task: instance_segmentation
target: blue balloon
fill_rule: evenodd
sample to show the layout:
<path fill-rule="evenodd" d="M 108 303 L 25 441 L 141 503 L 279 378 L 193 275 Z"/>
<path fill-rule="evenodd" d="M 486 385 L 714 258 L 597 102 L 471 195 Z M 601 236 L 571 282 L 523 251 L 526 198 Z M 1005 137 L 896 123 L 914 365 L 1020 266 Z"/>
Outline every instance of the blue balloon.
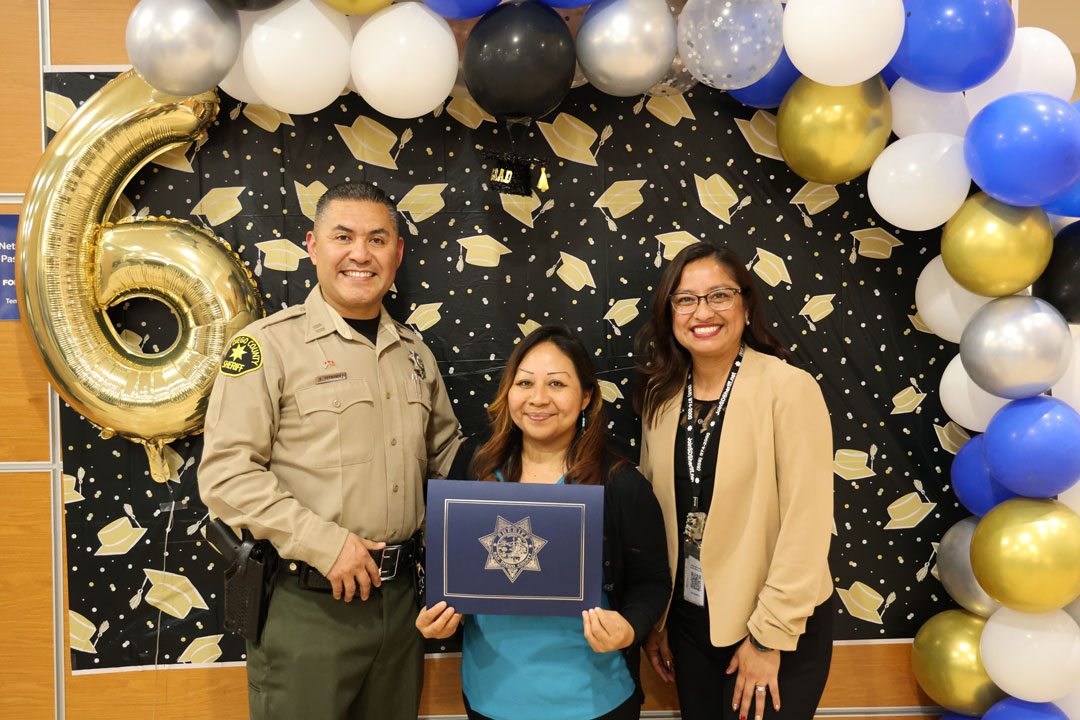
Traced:
<path fill-rule="evenodd" d="M 947 712 L 938 719 L 941 720 L 979 720 L 979 716 L 969 716 L 954 712 Z"/>
<path fill-rule="evenodd" d="M 1068 720 L 1067 715 L 1053 703 L 1040 703 L 1025 701 L 1012 697 L 1008 697 L 994 704 L 984 715 L 982 720 Z"/>
<path fill-rule="evenodd" d="M 1045 205 L 1061 198 L 1080 177 L 1080 111 L 1061 99 L 1045 93 L 1024 92 L 1008 95 L 994 101 L 981 110 L 970 123 L 965 136 L 964 149 L 965 161 L 973 179 L 988 195 L 1005 204 L 1017 206 Z"/>
<path fill-rule="evenodd" d="M 757 108 L 773 108 L 779 106 L 789 88 L 800 77 L 800 73 L 791 62 L 785 50 L 783 49 L 775 64 L 765 76 L 756 82 L 746 87 L 728 91 L 731 96 L 745 105 Z"/>
<path fill-rule="evenodd" d="M 1015 20 L 1009 0 L 904 0 L 906 16 L 902 40 L 891 64 L 900 75 L 918 86 L 938 92 L 959 92 L 980 84 L 988 79 L 1002 67 L 1011 51 L 1015 34 Z"/>
<path fill-rule="evenodd" d="M 951 482 L 952 488 L 958 499 L 965 508 L 975 515 L 981 517 L 999 503 L 1019 496 L 1001 485 L 991 474 L 985 458 L 985 435 L 977 435 L 964 444 L 957 453 L 951 466 Z"/>
<path fill-rule="evenodd" d="M 1072 486 L 1080 475 L 1080 415 L 1063 401 L 1044 395 L 1009 402 L 992 417 L 985 433 L 985 458 L 990 471 L 1003 487 L 1022 496 L 1040 498 L 1055 496 Z"/>
<path fill-rule="evenodd" d="M 890 90 L 900 76 L 896 69 L 892 66 L 892 61 L 881 70 L 879 74 Z"/>
<path fill-rule="evenodd" d="M 446 18 L 456 20 L 463 20 L 481 16 L 494 8 L 499 4 L 500 0 L 422 0 L 434 12 Z"/>

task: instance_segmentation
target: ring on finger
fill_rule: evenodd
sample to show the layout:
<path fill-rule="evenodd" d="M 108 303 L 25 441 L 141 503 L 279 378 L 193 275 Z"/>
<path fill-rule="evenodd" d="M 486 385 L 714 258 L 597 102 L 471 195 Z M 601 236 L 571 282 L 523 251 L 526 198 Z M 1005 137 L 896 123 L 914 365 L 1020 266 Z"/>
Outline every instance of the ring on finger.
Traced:
<path fill-rule="evenodd" d="M 761 693 L 765 692 L 768 686 L 764 685 L 755 685 L 755 691 Z"/>

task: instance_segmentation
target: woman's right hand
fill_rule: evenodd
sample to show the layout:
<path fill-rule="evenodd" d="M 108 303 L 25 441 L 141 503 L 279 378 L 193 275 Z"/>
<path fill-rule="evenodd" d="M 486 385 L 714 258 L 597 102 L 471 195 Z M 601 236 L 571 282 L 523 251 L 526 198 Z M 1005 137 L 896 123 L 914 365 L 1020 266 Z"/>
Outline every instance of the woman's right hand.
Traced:
<path fill-rule="evenodd" d="M 666 628 L 662 630 L 651 629 L 645 643 L 646 655 L 657 674 L 665 681 L 669 683 L 674 682 L 675 678 L 672 655 L 668 643 L 668 634 Z"/>
<path fill-rule="evenodd" d="M 453 607 L 449 607 L 445 601 L 441 601 L 429 609 L 425 607 L 420 612 L 415 622 L 417 628 L 426 639 L 443 639 L 451 637 L 456 631 L 462 620 L 462 615 L 455 612 Z"/>

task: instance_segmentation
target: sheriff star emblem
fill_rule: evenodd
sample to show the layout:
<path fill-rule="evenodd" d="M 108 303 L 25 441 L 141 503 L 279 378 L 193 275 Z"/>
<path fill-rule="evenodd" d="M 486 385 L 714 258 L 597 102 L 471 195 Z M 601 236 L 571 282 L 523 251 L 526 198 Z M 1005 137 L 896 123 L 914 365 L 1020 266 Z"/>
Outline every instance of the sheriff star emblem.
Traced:
<path fill-rule="evenodd" d="M 489 551 L 484 569 L 502 570 L 512 584 L 524 570 L 541 571 L 537 553 L 549 542 L 531 532 L 531 520 L 528 516 L 516 523 L 511 523 L 501 516 L 497 516 L 495 531 L 491 534 L 478 538 L 479 542 Z"/>

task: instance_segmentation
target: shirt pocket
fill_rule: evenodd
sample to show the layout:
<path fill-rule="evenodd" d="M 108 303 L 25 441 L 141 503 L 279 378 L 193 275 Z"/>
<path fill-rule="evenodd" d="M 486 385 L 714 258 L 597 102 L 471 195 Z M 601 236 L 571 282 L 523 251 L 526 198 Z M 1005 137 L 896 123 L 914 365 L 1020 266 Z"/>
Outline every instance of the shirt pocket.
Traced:
<path fill-rule="evenodd" d="M 405 395 L 406 399 L 405 418 L 406 424 L 405 433 L 413 439 L 410 441 L 417 459 L 427 462 L 427 431 L 432 405 L 426 384 L 416 379 L 410 379 L 405 386 L 406 390 Z"/>
<path fill-rule="evenodd" d="M 373 396 L 366 382 L 360 378 L 322 384 L 298 390 L 296 394 L 297 407 L 305 427 L 305 441 L 308 445 L 308 457 L 313 468 L 336 467 L 368 462 L 373 458 L 373 444 L 378 437 Z"/>

